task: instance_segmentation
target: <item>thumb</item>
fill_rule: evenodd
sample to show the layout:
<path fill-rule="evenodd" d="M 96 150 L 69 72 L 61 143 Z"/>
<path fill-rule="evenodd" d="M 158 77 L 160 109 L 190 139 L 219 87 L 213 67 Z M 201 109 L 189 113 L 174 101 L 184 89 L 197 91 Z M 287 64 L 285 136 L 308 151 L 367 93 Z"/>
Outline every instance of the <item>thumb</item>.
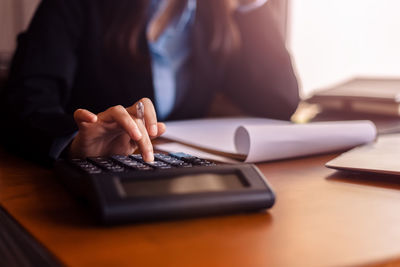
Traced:
<path fill-rule="evenodd" d="M 97 121 L 97 115 L 85 109 L 77 109 L 74 113 L 74 119 L 75 121 L 78 125 L 79 127 L 82 123 L 86 122 L 87 123 L 93 123 Z"/>

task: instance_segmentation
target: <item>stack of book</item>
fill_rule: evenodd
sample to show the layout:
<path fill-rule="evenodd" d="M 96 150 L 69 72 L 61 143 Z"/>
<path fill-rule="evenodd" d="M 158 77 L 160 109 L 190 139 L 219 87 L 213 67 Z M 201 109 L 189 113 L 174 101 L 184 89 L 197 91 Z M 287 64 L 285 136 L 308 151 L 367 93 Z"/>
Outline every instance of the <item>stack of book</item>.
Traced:
<path fill-rule="evenodd" d="M 316 92 L 311 98 L 307 99 L 307 103 L 318 104 L 322 110 L 335 110 L 349 112 L 367 113 L 383 115 L 400 116 L 400 79 L 374 78 L 355 78 L 333 87 Z"/>

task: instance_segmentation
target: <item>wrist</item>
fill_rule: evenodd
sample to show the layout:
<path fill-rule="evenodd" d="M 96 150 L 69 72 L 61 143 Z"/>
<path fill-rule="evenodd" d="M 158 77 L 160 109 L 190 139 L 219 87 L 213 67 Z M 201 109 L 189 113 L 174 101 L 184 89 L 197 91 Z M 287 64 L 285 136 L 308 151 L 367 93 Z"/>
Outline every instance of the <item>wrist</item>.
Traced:
<path fill-rule="evenodd" d="M 78 145 L 79 133 L 69 144 L 65 150 L 65 154 L 66 158 L 80 158 L 84 157 L 82 151 L 79 150 L 79 143 Z"/>

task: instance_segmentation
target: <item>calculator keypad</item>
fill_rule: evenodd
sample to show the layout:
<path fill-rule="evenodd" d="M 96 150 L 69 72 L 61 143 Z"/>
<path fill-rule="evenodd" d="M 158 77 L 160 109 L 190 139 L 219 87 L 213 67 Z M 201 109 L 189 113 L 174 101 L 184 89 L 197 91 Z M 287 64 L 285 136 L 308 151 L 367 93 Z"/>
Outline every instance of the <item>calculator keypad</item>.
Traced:
<path fill-rule="evenodd" d="M 151 170 L 153 170 L 153 168 L 133 158 L 128 156 L 117 155 L 110 157 L 113 159 L 124 166 L 126 166 L 130 169 L 146 171 Z"/>
<path fill-rule="evenodd" d="M 99 166 L 101 168 L 111 172 L 122 172 L 125 170 L 124 167 L 121 166 L 111 159 L 106 157 L 89 157 L 88 160 Z"/>
<path fill-rule="evenodd" d="M 172 166 L 162 161 L 158 161 L 156 158 L 155 161 L 151 162 L 147 162 L 143 161 L 142 156 L 138 154 L 132 154 L 134 155 L 130 155 L 131 158 L 136 160 L 141 163 L 151 167 L 155 169 L 168 169 L 172 168 Z"/>
<path fill-rule="evenodd" d="M 170 153 L 169 155 L 176 158 L 196 166 L 215 166 L 216 164 L 210 161 L 193 156 L 185 153 L 179 152 L 177 153 Z"/>
<path fill-rule="evenodd" d="M 172 153 L 168 154 L 156 153 L 154 155 L 155 160 L 152 162 L 145 162 L 140 154 L 133 154 L 128 156 L 116 155 L 109 157 L 91 157 L 87 159 L 72 159 L 71 162 L 89 174 L 96 174 L 104 172 L 123 172 L 135 170 L 136 171 L 141 171 L 162 170 L 176 168 L 185 168 L 197 166 L 215 166 L 216 164 L 210 161 L 196 157 L 183 153 Z"/>
<path fill-rule="evenodd" d="M 192 167 L 192 164 L 189 163 L 172 156 L 166 154 L 156 153 L 154 156 L 156 160 L 159 160 L 167 163 L 175 167 Z"/>
<path fill-rule="evenodd" d="M 173 166 L 164 162 L 160 161 L 156 161 L 156 160 L 152 162 L 147 162 L 145 163 L 155 168 L 156 169 L 169 169 L 173 168 Z"/>
<path fill-rule="evenodd" d="M 71 162 L 78 167 L 84 171 L 90 174 L 97 174 L 102 172 L 102 170 L 98 167 L 84 159 L 72 159 Z"/>

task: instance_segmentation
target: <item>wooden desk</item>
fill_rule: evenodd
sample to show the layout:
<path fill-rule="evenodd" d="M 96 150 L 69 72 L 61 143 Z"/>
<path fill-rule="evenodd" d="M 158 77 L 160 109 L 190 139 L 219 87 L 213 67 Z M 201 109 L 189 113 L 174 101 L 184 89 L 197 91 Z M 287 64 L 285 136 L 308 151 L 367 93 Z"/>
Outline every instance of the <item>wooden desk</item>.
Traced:
<path fill-rule="evenodd" d="M 292 266 L 395 265 L 400 263 L 400 180 L 390 178 L 379 181 L 381 177 L 368 177 L 344 175 L 323 167 L 324 162 L 332 159 L 334 154 L 258 165 L 277 193 L 277 203 L 269 212 L 156 223 L 103 227 L 96 225 L 58 183 L 50 170 L 46 170 L 0 151 L 0 202 L 29 232 L 41 242 L 64 263 L 69 266 L 249 266 Z"/>

